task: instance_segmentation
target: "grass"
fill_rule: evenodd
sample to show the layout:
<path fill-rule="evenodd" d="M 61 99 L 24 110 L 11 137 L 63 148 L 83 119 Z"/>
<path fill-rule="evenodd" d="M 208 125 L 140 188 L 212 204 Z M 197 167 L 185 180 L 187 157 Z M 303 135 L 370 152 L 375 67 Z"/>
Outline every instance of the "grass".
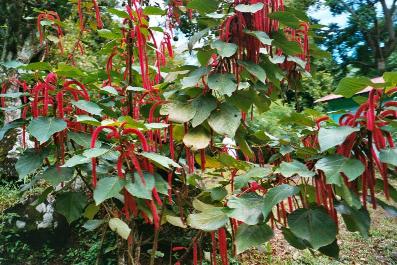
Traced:
<path fill-rule="evenodd" d="M 0 185 L 0 214 L 6 209 L 12 206 L 17 203 L 20 199 L 19 194 L 20 196 L 18 188 L 11 184 L 6 184 L 4 185 Z"/>

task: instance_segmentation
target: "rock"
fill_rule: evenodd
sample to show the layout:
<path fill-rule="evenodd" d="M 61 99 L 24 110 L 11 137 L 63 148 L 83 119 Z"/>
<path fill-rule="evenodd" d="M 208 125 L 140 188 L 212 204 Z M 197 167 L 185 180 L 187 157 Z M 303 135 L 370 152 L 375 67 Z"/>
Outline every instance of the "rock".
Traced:
<path fill-rule="evenodd" d="M 54 211 L 53 201 L 49 198 L 43 202 L 35 206 L 31 204 L 37 198 L 31 197 L 25 201 L 5 210 L 4 214 L 9 216 L 8 223 L 6 231 L 2 230 L 2 234 L 8 234 L 17 236 L 19 240 L 24 241 L 32 247 L 37 249 L 46 244 L 56 249 L 64 247 L 68 242 L 70 237 L 71 231 L 70 227 L 65 218 Z"/>

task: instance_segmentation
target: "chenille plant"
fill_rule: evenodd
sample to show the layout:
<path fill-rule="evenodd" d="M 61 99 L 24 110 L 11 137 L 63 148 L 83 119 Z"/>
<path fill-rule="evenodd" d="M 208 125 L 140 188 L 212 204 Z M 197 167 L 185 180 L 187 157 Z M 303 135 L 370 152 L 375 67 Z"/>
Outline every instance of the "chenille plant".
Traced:
<path fill-rule="evenodd" d="M 158 264 L 162 252 L 174 264 L 200 264 L 208 251 L 211 264 L 228 265 L 231 257 L 269 241 L 277 230 L 281 230 L 286 240 L 295 248 L 317 250 L 336 259 L 339 252 L 336 237 L 341 215 L 349 230 L 368 236 L 370 219 L 367 209 L 367 201 L 375 208 L 379 205 L 395 216 L 397 210 L 377 197 L 383 193 L 386 199 L 397 200 L 397 192 L 388 180 L 394 175 L 397 158 L 393 135 L 396 130 L 397 101 L 393 101 L 397 79 L 397 73 L 385 73 L 383 84 L 374 84 L 367 78 L 348 78 L 343 80 L 337 92 L 349 98 L 367 86 L 375 87 L 357 112 L 343 115 L 338 125 L 323 114 L 310 110 L 289 114 L 279 124 L 289 128 L 290 138 L 278 138 L 262 130 L 254 131 L 249 125 L 255 122 L 255 116 L 267 111 L 271 103 L 279 98 L 284 86 L 297 91 L 303 75 L 309 76 L 311 57 L 317 49 L 313 46 L 311 25 L 304 13 L 283 5 L 283 0 L 168 0 L 152 6 L 150 1 L 129 0 L 122 9 L 104 9 L 98 1 L 78 0 L 75 17 L 78 38 L 69 51 L 62 44 L 63 35 L 61 18 L 53 11 L 44 11 L 38 15 L 37 24 L 40 40 L 47 45 L 47 52 L 54 48 L 47 39 L 54 40 L 66 60 L 55 67 L 43 62 L 21 66 L 21 79 L 7 79 L 2 86 L 2 108 L 7 110 L 7 97 L 21 97 L 22 118 L 4 126 L 2 134 L 13 128 L 22 128 L 24 150 L 16 166 L 18 172 L 29 188 L 43 180 L 51 185 L 40 198 L 55 196 L 55 209 L 71 223 L 83 219 L 87 228 L 100 230 L 105 236 L 108 227 L 120 236 L 118 247 L 120 259 L 129 264 Z M 88 31 L 97 31 L 100 37 L 107 40 L 100 52 L 108 60 L 92 73 L 77 67 L 78 52 L 84 53 L 84 35 Z M 177 35 L 181 16 L 186 16 L 201 29 L 189 39 L 188 49 L 182 54 L 173 51 L 173 38 Z M 109 30 L 101 17 L 105 14 L 118 21 Z M 182 55 L 189 58 L 197 64 L 179 66 L 177 61 Z M 180 234 L 185 240 L 171 242 L 170 231 Z M 20 93 L 8 93 L 9 88 L 19 86 Z M 151 20 L 156 16 L 160 26 L 152 26 Z M 83 186 L 76 190 L 74 181 L 84 182 Z M 234 139 L 234 143 L 224 145 L 224 139 Z"/>

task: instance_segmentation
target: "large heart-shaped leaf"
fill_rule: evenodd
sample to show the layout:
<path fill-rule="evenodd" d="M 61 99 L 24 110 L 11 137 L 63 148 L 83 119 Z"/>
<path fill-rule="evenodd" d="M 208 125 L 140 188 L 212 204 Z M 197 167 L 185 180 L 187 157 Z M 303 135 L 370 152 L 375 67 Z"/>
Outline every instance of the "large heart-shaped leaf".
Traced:
<path fill-rule="evenodd" d="M 223 57 L 230 57 L 234 55 L 237 51 L 238 47 L 236 44 L 232 43 L 227 43 L 220 40 L 216 40 L 213 44 L 212 42 L 212 48 L 216 49 L 218 54 Z"/>
<path fill-rule="evenodd" d="M 208 74 L 210 70 L 209 69 L 208 67 L 201 67 L 192 71 L 188 76 L 184 77 L 181 81 L 182 88 L 184 88 L 195 87 L 199 82 L 204 75 Z"/>
<path fill-rule="evenodd" d="M 268 214 L 273 210 L 271 209 L 279 203 L 291 196 L 295 195 L 300 191 L 299 187 L 293 186 L 287 184 L 283 184 L 283 185 L 278 186 L 271 189 L 267 192 L 263 201 L 263 206 L 262 211 L 264 218 L 267 218 Z"/>
<path fill-rule="evenodd" d="M 96 205 L 98 205 L 107 199 L 115 197 L 117 197 L 124 186 L 126 181 L 115 177 L 106 177 L 99 180 L 96 187 L 94 191 L 93 197 L 95 201 Z"/>
<path fill-rule="evenodd" d="M 218 0 L 192 0 L 187 4 L 187 8 L 195 9 L 196 10 L 200 13 L 204 13 L 203 14 L 215 12 L 217 9 L 219 4 Z"/>
<path fill-rule="evenodd" d="M 264 45 L 271 45 L 273 40 L 273 39 L 270 38 L 265 32 L 261 31 L 253 31 L 245 30 L 244 32 L 247 34 L 251 35 L 255 37 Z"/>
<path fill-rule="evenodd" d="M 370 217 L 368 211 L 364 208 L 362 208 L 358 210 L 351 207 L 344 203 L 340 203 L 335 206 L 335 208 L 342 216 L 346 225 L 347 229 L 352 232 L 354 232 L 358 231 L 363 237 L 368 238 L 369 234 L 369 230 L 371 222 Z"/>
<path fill-rule="evenodd" d="M 169 115 L 169 120 L 173 122 L 180 123 L 184 123 L 190 121 L 195 115 L 197 110 L 192 104 L 179 102 L 174 102 L 162 106 L 160 113 L 162 115 Z"/>
<path fill-rule="evenodd" d="M 236 91 L 237 87 L 237 83 L 236 83 L 234 75 L 230 74 L 213 74 L 209 76 L 208 81 L 208 87 L 222 95 L 224 95 L 231 96 L 234 91 Z"/>
<path fill-rule="evenodd" d="M 39 176 L 44 179 L 53 186 L 56 186 L 62 182 L 70 180 L 73 177 L 74 171 L 73 169 L 69 168 L 60 167 L 52 166 L 45 171 Z"/>
<path fill-rule="evenodd" d="M 51 117 L 39 117 L 38 119 L 34 119 L 32 120 L 27 128 L 30 134 L 38 140 L 40 144 L 42 144 L 49 140 L 53 134 L 64 130 L 67 126 L 66 122 L 62 120 Z"/>
<path fill-rule="evenodd" d="M 237 255 L 251 248 L 259 246 L 270 240 L 274 235 L 273 231 L 268 225 L 264 224 L 255 225 L 251 226 L 249 225 L 243 224 L 238 227 L 235 242 L 236 240 Z"/>
<path fill-rule="evenodd" d="M 197 214 L 190 214 L 187 219 L 188 224 L 193 228 L 205 231 L 214 231 L 222 227 L 228 222 L 229 218 L 226 213 L 225 213 L 223 208 L 215 207 L 214 207 Z"/>
<path fill-rule="evenodd" d="M 292 13 L 287 11 L 276 11 L 278 12 L 273 12 L 270 14 L 269 15 L 270 18 L 278 21 L 282 24 L 289 27 L 296 29 L 299 29 L 301 23 L 299 19 Z"/>
<path fill-rule="evenodd" d="M 369 78 L 365 77 L 347 77 L 343 79 L 342 79 L 339 84 L 335 92 L 336 94 L 341 95 L 347 98 L 349 98 L 353 96 L 368 86 L 370 86 L 373 84 Z"/>
<path fill-rule="evenodd" d="M 109 221 L 109 225 L 110 229 L 120 235 L 123 239 L 127 240 L 131 232 L 131 230 L 127 224 L 122 220 L 118 218 L 111 218 Z"/>
<path fill-rule="evenodd" d="M 171 167 L 180 168 L 181 166 L 177 163 L 175 162 L 171 159 L 167 157 L 160 155 L 156 153 L 150 153 L 144 152 L 139 155 L 141 155 L 158 164 L 164 167 L 164 168 L 171 169 Z"/>
<path fill-rule="evenodd" d="M 184 135 L 183 141 L 185 145 L 195 151 L 206 148 L 210 143 L 211 139 L 210 135 L 202 128 L 198 128 L 190 130 L 185 136 Z"/>
<path fill-rule="evenodd" d="M 379 156 L 380 161 L 384 163 L 392 165 L 397 167 L 397 148 L 390 148 L 388 149 L 384 149 L 380 151 Z"/>
<path fill-rule="evenodd" d="M 349 135 L 360 130 L 359 128 L 354 128 L 346 126 L 341 126 L 343 127 L 327 128 L 321 128 L 319 132 L 318 139 L 320 147 L 321 152 L 323 152 L 331 148 L 341 144 L 344 142 Z"/>
<path fill-rule="evenodd" d="M 128 182 L 125 187 L 130 194 L 134 196 L 139 198 L 151 200 L 152 198 L 152 191 L 155 186 L 155 178 L 152 174 L 145 172 L 144 173 L 144 177 L 145 183 L 143 183 L 141 176 L 137 173 L 134 174 L 134 181 L 128 181 Z"/>
<path fill-rule="evenodd" d="M 36 150 L 32 149 L 27 149 L 19 158 L 15 165 L 15 168 L 18 174 L 20 179 L 21 179 L 37 170 L 43 163 L 43 161 L 48 154 L 49 153 L 45 151 L 41 152 L 37 152 Z"/>
<path fill-rule="evenodd" d="M 365 168 L 361 161 L 354 159 L 344 157 L 340 155 L 334 155 L 326 157 L 321 159 L 316 163 L 315 167 L 317 170 L 321 170 L 325 173 L 327 182 L 329 184 L 335 184 L 339 186 L 342 185 L 341 173 L 344 173 L 350 181 L 354 180 L 358 177 L 364 172 Z"/>
<path fill-rule="evenodd" d="M 61 214 L 67 219 L 68 223 L 71 223 L 76 220 L 80 218 L 84 212 L 84 209 L 87 204 L 87 197 L 84 193 L 80 192 L 67 192 L 59 194 L 56 198 L 55 207 L 56 211 Z"/>
<path fill-rule="evenodd" d="M 84 100 L 80 100 L 78 101 L 72 101 L 72 104 L 78 108 L 91 114 L 96 115 L 101 115 L 103 109 L 96 104 L 96 103 Z"/>
<path fill-rule="evenodd" d="M 227 206 L 233 210 L 228 213 L 229 217 L 230 217 L 243 222 L 249 225 L 253 225 L 258 224 L 262 215 L 263 202 L 264 202 L 263 198 L 255 193 L 250 193 L 237 197 L 233 197 L 228 201 Z"/>
<path fill-rule="evenodd" d="M 278 172 L 284 176 L 285 177 L 291 177 L 295 175 L 298 175 L 302 177 L 312 177 L 316 174 L 314 172 L 309 170 L 306 166 L 306 165 L 296 160 L 291 161 L 293 162 L 282 162 L 278 170 Z"/>
<path fill-rule="evenodd" d="M 263 178 L 268 176 L 272 173 L 272 169 L 269 165 L 265 167 L 254 167 L 244 174 L 235 177 L 234 182 L 234 188 L 236 189 L 240 189 L 244 187 L 252 180 L 259 178 Z"/>
<path fill-rule="evenodd" d="M 337 229 L 335 223 L 325 211 L 321 208 L 314 208 L 312 209 L 298 209 L 288 215 L 288 222 L 291 232 L 298 237 L 303 239 L 309 242 L 311 246 L 315 249 L 328 245 L 335 241 L 336 237 Z"/>
<path fill-rule="evenodd" d="M 216 109 L 217 105 L 217 102 L 215 98 L 209 95 L 205 95 L 207 96 L 201 96 L 192 102 L 193 106 L 197 111 L 194 117 L 193 116 L 192 125 L 194 127 L 196 127 L 204 122 L 210 115 L 212 111 Z"/>
<path fill-rule="evenodd" d="M 301 47 L 300 46 L 297 42 L 293 41 L 289 41 L 285 36 L 285 34 L 281 31 L 277 31 L 279 32 L 275 32 L 272 34 L 273 40 L 274 38 L 273 44 L 278 47 L 282 49 L 283 53 L 287 55 L 296 55 L 301 53 L 302 51 Z"/>
<path fill-rule="evenodd" d="M 266 73 L 264 69 L 260 66 L 258 64 L 254 64 L 253 62 L 242 61 L 238 61 L 238 63 L 244 67 L 248 72 L 257 78 L 263 83 L 266 84 Z"/>
<path fill-rule="evenodd" d="M 208 120 L 210 127 L 217 133 L 222 135 L 226 135 L 233 138 L 241 122 L 241 112 L 237 108 L 229 104 L 225 103 L 221 105 L 220 110 L 213 112 Z"/>
<path fill-rule="evenodd" d="M 235 7 L 235 10 L 240 12 L 247 13 L 255 13 L 262 9 L 263 9 L 264 5 L 263 3 L 255 3 L 257 4 L 248 5 L 244 4 L 240 4 Z"/>

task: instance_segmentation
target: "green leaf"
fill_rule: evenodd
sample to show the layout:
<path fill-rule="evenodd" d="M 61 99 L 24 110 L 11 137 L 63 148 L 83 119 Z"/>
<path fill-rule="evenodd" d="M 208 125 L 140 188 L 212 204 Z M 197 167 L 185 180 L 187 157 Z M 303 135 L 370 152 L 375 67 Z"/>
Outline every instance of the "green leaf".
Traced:
<path fill-rule="evenodd" d="M 147 172 L 144 172 L 144 174 L 145 184 L 144 184 L 140 175 L 136 172 L 134 174 L 134 180 L 133 182 L 129 180 L 126 185 L 125 187 L 130 194 L 134 196 L 139 198 L 151 200 L 152 198 L 152 191 L 155 186 L 155 179 L 153 175 Z"/>
<path fill-rule="evenodd" d="M 209 95 L 205 95 L 207 96 L 201 96 L 194 100 L 192 103 L 193 106 L 197 111 L 195 115 L 192 120 L 192 127 L 196 127 L 204 122 L 210 115 L 212 111 L 216 109 L 217 105 L 217 102 L 215 98 Z"/>
<path fill-rule="evenodd" d="M 192 129 L 186 134 L 184 135 L 183 142 L 187 147 L 192 149 L 194 151 L 201 150 L 199 149 L 204 149 L 210 144 L 211 138 L 209 134 L 202 128 L 198 127 L 199 128 Z"/>
<path fill-rule="evenodd" d="M 61 62 L 62 63 L 58 63 L 58 68 L 54 71 L 60 76 L 64 76 L 70 78 L 77 78 L 81 77 L 85 75 L 83 71 L 80 69 L 65 63 Z"/>
<path fill-rule="evenodd" d="M 362 208 L 358 210 L 353 208 L 349 206 L 344 203 L 340 203 L 335 206 L 335 208 L 342 216 L 346 225 L 347 229 L 352 232 L 354 232 L 358 231 L 364 238 L 368 238 L 369 234 L 369 230 L 371 222 L 370 217 L 368 211 L 364 208 Z"/>
<path fill-rule="evenodd" d="M 93 203 L 92 203 L 90 204 L 89 204 L 86 208 L 84 212 L 84 217 L 91 220 L 91 218 L 92 220 L 99 211 L 100 209 L 101 208 Z"/>
<path fill-rule="evenodd" d="M 210 29 L 208 28 L 205 29 L 200 31 L 196 33 L 189 39 L 188 46 L 189 52 L 191 53 L 193 49 L 195 44 L 200 41 L 209 33 Z M 201 0 L 196 0 L 196 2 L 199 2 Z M 206 1 L 210 1 L 214 2 L 216 1 L 208 0 Z"/>
<path fill-rule="evenodd" d="M 253 62 L 240 61 L 239 59 L 238 64 L 239 64 L 243 66 L 248 72 L 257 78 L 264 84 L 266 84 L 266 73 L 264 69 L 260 66 L 258 64 L 254 64 Z"/>
<path fill-rule="evenodd" d="M 263 202 L 263 198 L 255 193 L 249 193 L 243 195 L 239 197 L 233 197 L 228 200 L 227 206 L 233 210 L 228 213 L 228 216 L 235 219 L 243 222 L 249 225 L 254 225 L 258 224 L 262 215 Z"/>
<path fill-rule="evenodd" d="M 362 206 L 361 202 L 357 195 L 351 190 L 347 186 L 344 182 L 343 180 L 342 183 L 341 187 L 335 186 L 336 193 L 351 207 L 355 208 L 356 209 L 360 209 Z"/>
<path fill-rule="evenodd" d="M 342 79 L 339 84 L 335 92 L 335 94 L 341 95 L 347 98 L 349 98 L 353 96 L 357 93 L 369 86 L 373 84 L 369 78 L 365 77 L 347 77 L 343 79 Z"/>
<path fill-rule="evenodd" d="M 224 213 L 224 208 L 216 207 L 214 207 L 197 214 L 190 214 L 187 219 L 187 223 L 193 228 L 201 230 L 208 232 L 217 230 L 222 227 L 228 222 L 229 218 L 225 212 Z"/>
<path fill-rule="evenodd" d="M 114 31 L 112 31 L 108 29 L 99 29 L 98 31 L 98 35 L 103 38 L 111 40 L 120 39 L 121 37 L 122 36 Z"/>
<path fill-rule="evenodd" d="M 56 211 L 61 214 L 67 219 L 68 223 L 71 223 L 81 217 L 84 211 L 84 209 L 87 204 L 87 198 L 85 194 L 81 192 L 66 192 L 60 194 L 56 197 L 55 208 Z"/>
<path fill-rule="evenodd" d="M 217 9 L 219 4 L 218 0 L 192 0 L 187 4 L 187 8 L 195 9 L 196 10 L 200 13 L 202 14 L 215 12 Z"/>
<path fill-rule="evenodd" d="M 157 174 L 154 175 L 155 179 L 155 185 L 157 192 L 161 194 L 168 195 L 168 191 L 170 187 L 169 186 L 167 181 L 163 179 L 163 177 L 161 175 Z"/>
<path fill-rule="evenodd" d="M 395 166 L 397 166 L 397 148 L 387 148 L 389 149 L 384 149 L 380 151 L 379 156 L 379 158 L 381 162 Z"/>
<path fill-rule="evenodd" d="M 106 177 L 99 180 L 93 194 L 93 197 L 96 204 L 97 205 L 101 204 L 104 201 L 110 198 L 117 197 L 124 186 L 125 184 L 125 180 L 122 180 L 116 177 Z"/>
<path fill-rule="evenodd" d="M 386 72 L 383 74 L 383 78 L 386 83 L 389 83 L 389 87 L 392 88 L 397 86 L 397 72 Z"/>
<path fill-rule="evenodd" d="M 88 149 L 83 152 L 83 156 L 85 156 L 87 158 L 94 158 L 102 156 L 111 151 L 110 149 L 102 148 L 91 148 L 89 149 Z"/>
<path fill-rule="evenodd" d="M 252 36 L 256 37 L 263 45 L 271 45 L 273 40 L 273 39 L 270 38 L 265 32 L 261 31 L 254 31 L 244 30 L 245 33 Z"/>
<path fill-rule="evenodd" d="M 325 157 L 321 159 L 316 163 L 315 168 L 318 170 L 322 170 L 326 176 L 327 184 L 334 184 L 340 186 L 342 185 L 342 177 L 341 173 L 344 173 L 351 182 L 357 178 L 364 172 L 365 168 L 361 161 L 354 159 L 347 158 L 340 155 L 333 155 L 331 156 Z"/>
<path fill-rule="evenodd" d="M 285 36 L 285 34 L 281 31 L 277 31 L 279 32 L 274 32 L 272 36 L 274 40 L 273 43 L 276 46 L 281 49 L 282 49 L 283 53 L 287 55 L 296 55 L 302 53 L 302 50 L 300 46 L 297 42 L 293 41 L 289 41 Z"/>
<path fill-rule="evenodd" d="M 207 66 L 210 59 L 211 59 L 213 52 L 213 50 L 199 50 L 197 53 L 197 58 L 201 66 Z"/>
<path fill-rule="evenodd" d="M 193 119 L 197 112 L 196 108 L 191 105 L 193 104 L 177 102 L 173 102 L 162 106 L 160 113 L 162 115 L 169 115 L 169 120 L 173 122 L 179 123 L 183 123 L 188 122 Z"/>
<path fill-rule="evenodd" d="M 128 13 L 124 11 L 113 8 L 108 8 L 107 11 L 108 12 L 111 14 L 118 16 L 119 18 L 128 19 L 129 17 Z"/>
<path fill-rule="evenodd" d="M 72 140 L 77 144 L 85 148 L 90 148 L 91 144 L 91 134 L 82 133 L 72 132 L 68 132 L 68 138 Z M 101 141 L 97 140 L 94 146 L 98 148 L 101 147 L 102 143 Z"/>
<path fill-rule="evenodd" d="M 377 200 L 377 204 L 381 206 L 389 216 L 394 218 L 397 217 L 397 208 L 392 205 L 388 204 L 383 201 L 379 199 L 375 199 Z M 369 195 L 367 198 L 369 199 Z"/>
<path fill-rule="evenodd" d="M 329 257 L 331 257 L 338 260 L 339 256 L 340 249 L 337 243 L 337 240 L 334 241 L 334 242 L 329 245 L 322 247 L 318 249 L 320 253 L 321 253 Z"/>
<path fill-rule="evenodd" d="M 21 66 L 18 68 L 23 68 L 21 69 L 36 71 L 34 70 L 45 71 L 50 71 L 52 70 L 52 66 L 47 62 L 36 62 Z"/>
<path fill-rule="evenodd" d="M 49 140 L 51 136 L 58 132 L 60 132 L 67 128 L 67 125 L 65 121 L 51 117 L 39 117 L 38 119 L 34 119 L 32 120 L 27 128 L 30 134 L 38 140 L 40 144 L 42 144 Z"/>
<path fill-rule="evenodd" d="M 67 160 L 63 166 L 62 164 L 62 167 L 67 168 L 74 167 L 78 165 L 89 163 L 91 162 L 91 159 L 88 158 L 84 156 L 80 155 L 74 155 L 74 156 Z"/>
<path fill-rule="evenodd" d="M 265 219 L 266 219 L 269 214 L 274 206 L 291 196 L 296 195 L 300 191 L 299 187 L 293 186 L 287 184 L 283 184 L 283 185 L 278 186 L 271 189 L 267 192 L 263 201 L 263 205 L 262 212 Z"/>
<path fill-rule="evenodd" d="M 106 93 L 116 96 L 120 94 L 118 92 L 114 87 L 110 86 L 104 86 L 106 87 L 102 87 L 101 90 L 102 91 L 106 92 Z"/>
<path fill-rule="evenodd" d="M 210 195 L 212 200 L 215 201 L 220 201 L 228 195 L 228 193 L 225 187 L 221 186 L 217 186 L 219 187 L 215 187 L 209 190 Z"/>
<path fill-rule="evenodd" d="M 295 236 L 291 231 L 291 230 L 285 227 L 282 227 L 282 232 L 284 236 L 284 239 L 292 246 L 300 250 L 303 250 L 307 248 L 308 247 L 304 240 Z"/>
<path fill-rule="evenodd" d="M 80 123 L 95 126 L 100 126 L 101 124 L 98 120 L 93 117 L 86 115 L 80 115 L 76 116 L 76 121 Z"/>
<path fill-rule="evenodd" d="M 23 179 L 23 178 L 37 170 L 43 163 L 43 161 L 48 154 L 47 152 L 37 152 L 36 150 L 32 149 L 27 149 L 19 158 L 15 165 L 15 168 L 19 176 L 19 179 Z"/>
<path fill-rule="evenodd" d="M 186 223 L 185 225 L 181 218 L 177 216 L 167 215 L 166 214 L 166 218 L 167 222 L 174 226 L 176 226 L 182 228 L 187 228 L 187 227 Z"/>
<path fill-rule="evenodd" d="M 230 57 L 234 55 L 237 51 L 238 47 L 236 44 L 232 43 L 227 43 L 220 40 L 216 40 L 216 41 L 212 43 L 212 48 L 216 49 L 218 54 L 223 57 Z"/>
<path fill-rule="evenodd" d="M 272 174 L 272 170 L 270 166 L 266 167 L 254 167 L 244 174 L 239 176 L 235 177 L 234 182 L 234 188 L 238 190 L 246 186 L 252 180 L 253 180 L 266 177 Z"/>
<path fill-rule="evenodd" d="M 164 167 L 164 168 L 171 169 L 171 167 L 180 168 L 181 166 L 177 163 L 173 161 L 173 160 L 169 158 L 155 153 L 150 153 L 144 152 L 140 154 L 140 155 L 147 158 L 152 161 Z"/>
<path fill-rule="evenodd" d="M 103 109 L 96 104 L 97 103 L 87 101 L 85 100 L 81 100 L 77 101 L 72 101 L 71 104 L 82 110 L 94 115 L 101 115 Z"/>
<path fill-rule="evenodd" d="M 53 186 L 57 186 L 58 185 L 62 182 L 71 180 L 74 174 L 74 170 L 70 168 L 65 168 L 53 166 L 52 166 L 40 175 L 40 177 L 44 179 Z"/>
<path fill-rule="evenodd" d="M 220 110 L 216 111 L 217 112 L 212 113 L 208 120 L 210 127 L 217 133 L 221 135 L 226 135 L 233 138 L 241 122 L 241 112 L 235 107 L 229 104 L 225 103 L 221 105 Z"/>
<path fill-rule="evenodd" d="M 320 147 L 320 151 L 323 152 L 329 149 L 341 144 L 345 141 L 347 137 L 351 135 L 351 134 L 360 130 L 359 128 L 354 128 L 346 126 L 341 126 L 343 127 L 327 128 L 321 128 L 318 135 L 318 139 Z"/>
<path fill-rule="evenodd" d="M 93 220 L 88 220 L 87 223 L 86 221 L 82 227 L 89 231 L 93 231 L 101 226 L 104 222 L 104 220 L 101 220 L 95 219 Z"/>
<path fill-rule="evenodd" d="M 111 230 L 117 233 L 121 237 L 126 240 L 127 240 L 131 232 L 131 230 L 127 224 L 125 222 L 118 218 L 111 218 L 109 221 L 109 226 Z"/>
<path fill-rule="evenodd" d="M 247 13 L 254 13 L 258 12 L 258 11 L 263 9 L 264 5 L 263 3 L 258 3 L 250 5 L 240 4 L 235 7 L 235 10 L 240 12 Z"/>
<path fill-rule="evenodd" d="M 314 172 L 309 170 L 306 166 L 306 165 L 296 160 L 291 161 L 293 162 L 282 162 L 282 163 L 277 171 L 285 177 L 291 177 L 295 175 L 300 175 L 298 176 L 309 178 L 314 176 L 315 174 Z"/>
<path fill-rule="evenodd" d="M 221 95 L 224 95 L 231 96 L 233 92 L 237 90 L 237 84 L 235 78 L 233 74 L 222 74 L 216 73 L 218 74 L 213 74 L 208 77 L 208 87 L 213 90 L 217 92 Z"/>
<path fill-rule="evenodd" d="M 264 224 L 255 225 L 251 226 L 249 225 L 243 224 L 238 227 L 235 241 L 236 245 L 237 255 L 253 247 L 259 246 L 265 243 L 271 239 L 274 235 L 273 231 L 268 225 Z"/>
<path fill-rule="evenodd" d="M 291 232 L 298 237 L 305 240 L 309 242 L 311 246 L 315 249 L 328 245 L 335 241 L 336 237 L 337 230 L 336 226 L 334 222 L 327 213 L 321 208 L 316 208 L 312 209 L 298 209 L 288 215 L 288 222 Z"/>
<path fill-rule="evenodd" d="M 166 11 L 158 7 L 152 6 L 147 6 L 143 9 L 143 13 L 146 15 L 165 15 L 166 13 Z"/>
<path fill-rule="evenodd" d="M 289 27 L 296 29 L 299 29 L 301 21 L 292 13 L 287 11 L 277 11 L 269 14 L 269 16 L 270 18 L 278 21 L 282 24 Z"/>
<path fill-rule="evenodd" d="M 209 68 L 207 67 L 201 67 L 199 68 L 198 68 L 189 73 L 189 75 L 181 80 L 182 89 L 192 87 L 194 87 L 200 82 L 201 78 L 209 73 Z"/>

